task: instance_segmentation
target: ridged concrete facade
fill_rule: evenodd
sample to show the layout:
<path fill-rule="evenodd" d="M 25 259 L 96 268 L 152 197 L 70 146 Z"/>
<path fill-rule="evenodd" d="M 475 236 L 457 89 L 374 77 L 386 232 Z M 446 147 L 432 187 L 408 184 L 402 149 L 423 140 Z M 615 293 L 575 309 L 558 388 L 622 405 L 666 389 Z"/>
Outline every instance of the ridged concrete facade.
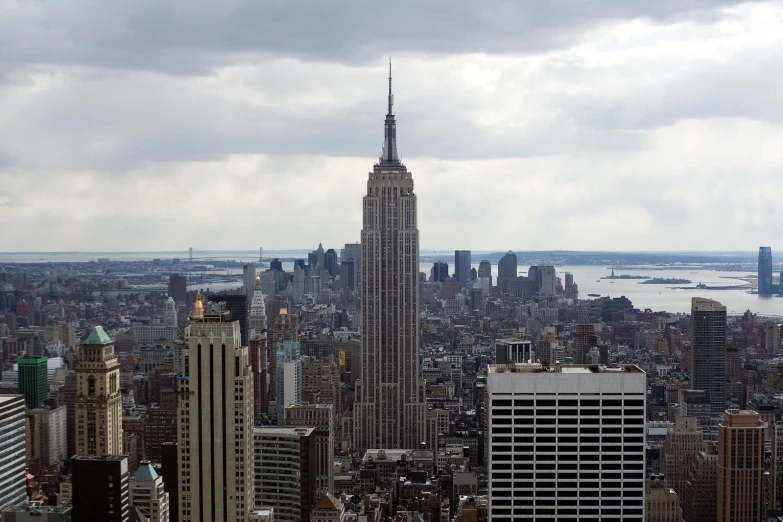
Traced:
<path fill-rule="evenodd" d="M 412 176 L 398 158 L 396 147 L 396 123 L 392 110 L 391 73 L 389 79 L 389 103 L 385 123 L 385 138 L 382 157 L 370 173 L 363 205 L 363 229 L 361 234 L 362 262 L 361 274 L 362 340 L 361 355 L 362 375 L 357 384 L 354 412 L 354 445 L 357 449 L 378 448 L 390 449 L 405 448 L 416 449 L 425 436 L 425 400 L 423 383 L 420 377 L 419 348 L 419 236 L 417 226 L 417 209 Z"/>

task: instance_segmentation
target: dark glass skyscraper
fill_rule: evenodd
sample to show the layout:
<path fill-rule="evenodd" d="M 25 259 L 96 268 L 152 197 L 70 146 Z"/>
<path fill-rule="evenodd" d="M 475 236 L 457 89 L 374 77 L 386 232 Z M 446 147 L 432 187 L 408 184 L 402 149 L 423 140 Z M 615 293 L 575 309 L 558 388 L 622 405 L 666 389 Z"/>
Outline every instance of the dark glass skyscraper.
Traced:
<path fill-rule="evenodd" d="M 24 356 L 17 361 L 18 366 L 19 390 L 25 397 L 25 404 L 28 409 L 40 408 L 46 400 L 48 396 L 48 382 L 47 357 Z"/>
<path fill-rule="evenodd" d="M 772 263 L 772 254 L 771 247 L 763 246 L 759 248 L 758 265 L 758 295 L 770 295 L 773 293 L 772 284 L 772 274 L 773 270 Z"/>
<path fill-rule="evenodd" d="M 691 389 L 708 391 L 709 395 L 711 416 L 716 417 L 722 415 L 726 406 L 726 323 L 727 317 L 726 307 L 715 301 L 703 298 L 693 297 L 691 318 L 692 328 L 692 368 Z"/>
<path fill-rule="evenodd" d="M 471 277 L 471 250 L 455 250 L 455 279 L 464 285 L 470 281 Z"/>

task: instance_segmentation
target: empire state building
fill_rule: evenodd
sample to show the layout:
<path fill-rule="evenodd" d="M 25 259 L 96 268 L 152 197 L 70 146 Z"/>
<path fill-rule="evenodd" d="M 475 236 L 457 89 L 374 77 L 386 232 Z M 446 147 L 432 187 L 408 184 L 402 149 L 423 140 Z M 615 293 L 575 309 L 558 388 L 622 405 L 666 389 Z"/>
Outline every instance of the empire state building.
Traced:
<path fill-rule="evenodd" d="M 369 174 L 367 193 L 363 200 L 363 229 L 361 235 L 361 304 L 362 308 L 361 337 L 361 378 L 357 383 L 354 411 L 354 447 L 359 450 L 374 448 L 395 449 L 400 448 L 416 449 L 425 438 L 425 396 L 419 361 L 419 242 L 416 201 L 412 176 L 396 154 L 396 122 L 392 109 L 393 103 L 390 65 L 389 78 L 388 111 L 385 120 L 385 136 L 382 155 Z"/>

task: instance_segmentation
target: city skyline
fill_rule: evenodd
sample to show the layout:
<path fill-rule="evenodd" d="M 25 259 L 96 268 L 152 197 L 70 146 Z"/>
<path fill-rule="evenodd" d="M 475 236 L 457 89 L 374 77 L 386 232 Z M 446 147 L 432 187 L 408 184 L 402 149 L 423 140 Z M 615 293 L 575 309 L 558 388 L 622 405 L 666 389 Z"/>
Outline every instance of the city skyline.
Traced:
<path fill-rule="evenodd" d="M 777 62 L 783 42 L 778 30 L 783 8 L 779 2 L 702 1 L 684 8 L 675 2 L 631 5 L 607 1 L 588 10 L 505 5 L 501 16 L 479 16 L 476 6 L 449 6 L 442 24 L 405 23 L 404 37 L 382 30 L 388 20 L 423 20 L 440 10 L 407 3 L 371 7 L 346 3 L 325 14 L 286 6 L 277 15 L 309 38 L 282 38 L 263 15 L 264 7 L 237 1 L 219 11 L 205 4 L 189 10 L 187 25 L 169 11 L 146 4 L 99 7 L 90 18 L 78 17 L 78 2 L 67 9 L 39 11 L 25 5 L 4 17 L 0 39 L 8 67 L 0 79 L 0 108 L 13 123 L 0 132 L 0 216 L 27 226 L 7 228 L 3 249 L 19 251 L 39 250 L 41 242 L 29 229 L 47 230 L 47 250 L 167 249 L 173 236 L 190 245 L 205 237 L 216 248 L 226 248 L 264 228 L 264 242 L 288 247 L 290 229 L 299 230 L 298 244 L 339 244 L 356 234 L 361 215 L 359 174 L 382 140 L 373 124 L 388 54 L 393 55 L 405 114 L 404 161 L 418 175 L 422 243 L 437 248 L 462 245 L 461 237 L 476 237 L 475 250 L 504 245 L 509 237 L 523 237 L 527 249 L 689 249 L 752 250 L 783 234 L 777 173 L 783 161 L 773 150 L 781 135 Z M 205 214 L 191 212 L 198 201 L 247 209 L 227 235 Z M 525 219 L 509 220 L 505 209 L 525 204 Z M 326 226 L 313 217 L 325 209 L 339 209 Z M 167 26 L 166 37 L 149 39 L 159 25 Z"/>

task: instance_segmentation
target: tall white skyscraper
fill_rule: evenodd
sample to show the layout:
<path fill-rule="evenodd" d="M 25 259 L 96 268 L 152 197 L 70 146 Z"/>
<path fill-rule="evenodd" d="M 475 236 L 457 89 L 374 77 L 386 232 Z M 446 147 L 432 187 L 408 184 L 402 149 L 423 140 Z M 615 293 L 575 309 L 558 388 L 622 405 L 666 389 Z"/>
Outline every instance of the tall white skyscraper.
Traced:
<path fill-rule="evenodd" d="M 169 507 L 169 493 L 165 492 L 163 480 L 154 469 L 149 461 L 142 461 L 129 482 L 129 503 L 131 511 L 136 510 L 151 522 L 169 522 L 170 518 Z"/>
<path fill-rule="evenodd" d="M 631 365 L 620 368 L 573 366 L 558 367 L 548 371 L 538 363 L 490 365 L 487 381 L 487 429 L 489 484 L 489 519 L 496 522 L 524 519 L 535 520 L 605 520 L 644 521 L 645 455 L 645 415 L 646 375 L 639 367 Z"/>
<path fill-rule="evenodd" d="M 178 462 L 180 471 L 179 496 L 181 522 L 246 522 L 253 507 L 253 457 L 252 440 L 253 418 L 253 379 L 247 347 L 242 347 L 239 321 L 232 321 L 223 303 L 208 303 L 205 307 L 199 293 L 185 331 L 186 346 L 183 350 L 178 381 L 179 402 L 178 425 Z"/>
<path fill-rule="evenodd" d="M 250 338 L 255 338 L 261 335 L 263 331 L 267 329 L 267 320 L 264 296 L 261 286 L 261 278 L 257 274 L 255 284 L 255 288 L 251 302 L 249 312 L 249 319 L 248 323 L 250 332 Z"/>
<path fill-rule="evenodd" d="M 363 229 L 361 235 L 361 317 L 361 379 L 357 384 L 354 412 L 354 446 L 361 450 L 372 448 L 417 448 L 425 436 L 425 394 L 420 372 L 419 349 L 419 244 L 416 201 L 412 176 L 397 155 L 395 118 L 392 111 L 391 67 L 389 81 L 388 110 L 385 121 L 385 139 L 381 157 L 370 172 L 363 204 Z"/>

